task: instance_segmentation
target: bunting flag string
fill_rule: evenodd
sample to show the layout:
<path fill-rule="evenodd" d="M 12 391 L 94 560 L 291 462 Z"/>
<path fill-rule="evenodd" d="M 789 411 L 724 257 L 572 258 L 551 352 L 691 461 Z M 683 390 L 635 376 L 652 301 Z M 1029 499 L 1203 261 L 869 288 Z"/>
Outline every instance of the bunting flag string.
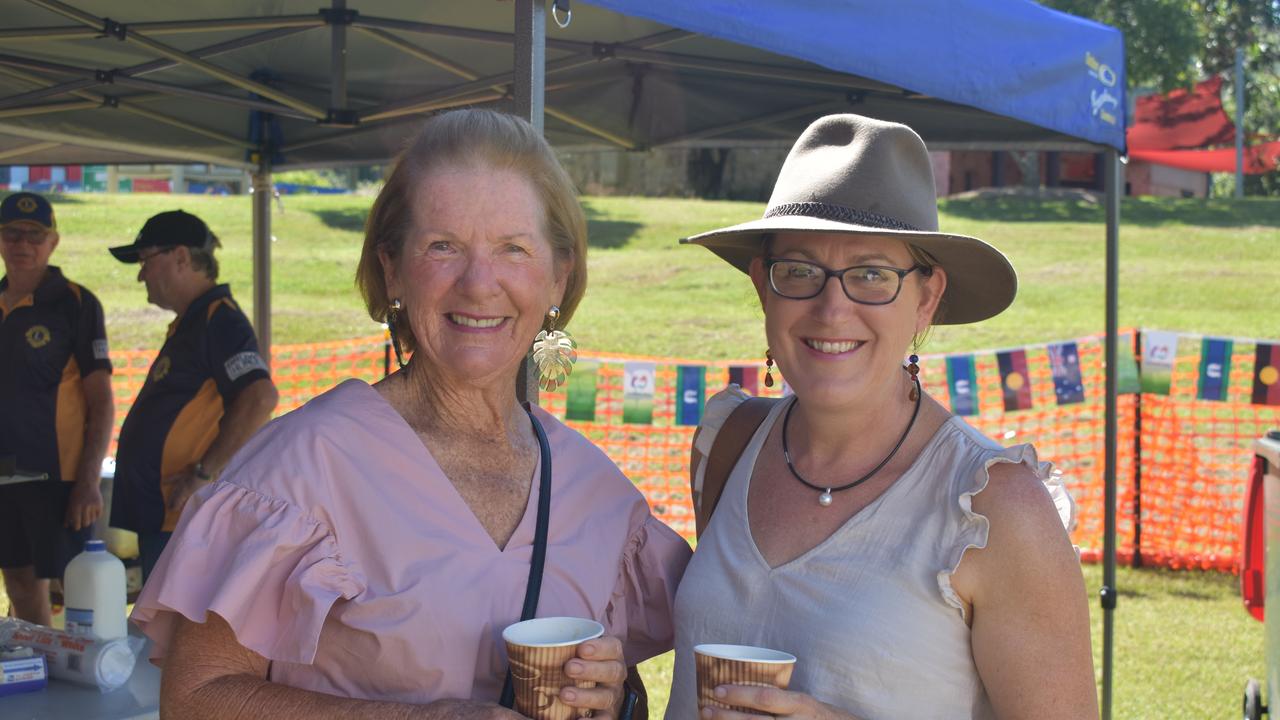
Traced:
<path fill-rule="evenodd" d="M 1118 405 L 1119 553 L 1123 562 L 1140 552 L 1145 564 L 1177 568 L 1233 570 L 1237 556 L 1239 510 L 1248 477 L 1252 440 L 1280 425 L 1280 341 L 1225 338 L 1142 330 L 1140 375 L 1132 330 L 1121 337 L 1118 368 L 1120 392 L 1142 389 L 1141 395 L 1121 394 Z M 1103 339 L 1096 336 L 1013 348 L 919 358 L 924 390 L 980 432 L 1003 445 L 1034 443 L 1041 458 L 1060 468 L 1079 509 L 1079 525 L 1072 538 L 1086 561 L 1097 561 L 1102 549 L 1105 373 Z M 780 398 L 791 390 L 776 368 L 774 387 L 762 388 L 758 361 L 710 361 L 584 353 L 565 387 L 539 395 L 538 404 L 596 443 L 637 485 L 658 517 L 691 538 L 693 526 L 688 491 L 688 460 L 691 439 L 708 399 L 732 381 L 749 391 Z M 384 337 L 273 347 L 272 374 L 281 394 L 281 414 L 351 377 L 374 383 L 386 373 L 388 354 Z M 154 352 L 112 352 L 118 421 L 124 417 L 154 358 Z M 1135 523 L 1141 517 L 1141 547 L 1134 546 Z"/>

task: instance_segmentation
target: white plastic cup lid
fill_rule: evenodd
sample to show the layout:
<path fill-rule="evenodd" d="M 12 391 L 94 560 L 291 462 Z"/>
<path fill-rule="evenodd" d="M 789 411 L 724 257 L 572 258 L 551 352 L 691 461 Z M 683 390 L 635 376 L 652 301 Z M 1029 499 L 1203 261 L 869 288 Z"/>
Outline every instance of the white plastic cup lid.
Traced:
<path fill-rule="evenodd" d="M 556 647 L 572 645 L 602 636 L 605 628 L 599 623 L 588 619 L 569 617 L 550 617 L 548 618 L 536 618 L 511 625 L 504 629 L 502 635 L 505 641 L 513 644 L 534 647 Z"/>
<path fill-rule="evenodd" d="M 796 663 L 796 657 L 788 653 L 771 649 L 751 646 L 718 644 L 705 644 L 694 646 L 695 653 L 722 659 L 755 662 L 781 664 Z"/>

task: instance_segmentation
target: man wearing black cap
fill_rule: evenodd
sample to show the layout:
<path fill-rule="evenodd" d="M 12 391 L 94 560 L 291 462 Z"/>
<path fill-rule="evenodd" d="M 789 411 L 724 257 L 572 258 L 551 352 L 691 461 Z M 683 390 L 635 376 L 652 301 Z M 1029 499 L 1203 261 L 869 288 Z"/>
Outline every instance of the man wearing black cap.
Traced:
<path fill-rule="evenodd" d="M 10 195 L 0 202 L 0 249 L 6 272 L 0 283 L 0 562 L 6 590 L 18 618 L 45 625 L 51 622 L 48 579 L 61 577 L 67 561 L 81 550 L 103 508 L 99 486 L 102 461 L 109 444 L 114 423 L 111 372 L 102 306 L 92 293 L 65 278 L 49 261 L 60 240 L 52 206 L 40 195 L 23 192 Z"/>
<path fill-rule="evenodd" d="M 240 447 L 269 417 L 279 399 L 249 321 L 233 300 L 228 285 L 216 283 L 219 267 L 213 251 L 221 244 L 200 218 L 180 210 L 151 216 L 132 244 L 109 249 L 122 263 L 139 263 L 138 281 L 145 283 L 149 302 L 177 315 L 120 432 L 110 525 L 138 532 L 144 582 L 151 572 L 192 492 L 212 481 Z"/>

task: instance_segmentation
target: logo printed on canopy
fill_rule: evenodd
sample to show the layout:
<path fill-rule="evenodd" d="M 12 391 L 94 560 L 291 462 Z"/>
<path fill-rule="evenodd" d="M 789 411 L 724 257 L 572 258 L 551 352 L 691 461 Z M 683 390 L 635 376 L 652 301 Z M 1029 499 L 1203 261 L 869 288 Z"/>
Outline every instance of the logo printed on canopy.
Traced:
<path fill-rule="evenodd" d="M 1118 79 L 1114 70 L 1108 65 L 1099 61 L 1092 53 L 1086 53 L 1085 61 L 1089 75 L 1097 80 L 1101 87 L 1091 89 L 1090 103 L 1093 116 L 1111 125 L 1116 125 L 1118 120 L 1115 114 L 1119 104 L 1119 98 L 1110 90 L 1116 86 Z"/>

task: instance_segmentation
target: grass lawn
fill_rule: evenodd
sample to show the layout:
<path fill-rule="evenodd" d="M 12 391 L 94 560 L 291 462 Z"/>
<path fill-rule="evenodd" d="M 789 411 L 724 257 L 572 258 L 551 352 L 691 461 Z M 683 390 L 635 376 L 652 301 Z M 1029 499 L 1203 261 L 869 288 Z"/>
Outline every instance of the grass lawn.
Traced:
<path fill-rule="evenodd" d="M 764 347 L 760 310 L 746 277 L 701 248 L 677 246 L 676 237 L 760 216 L 761 204 L 642 198 L 588 198 L 585 202 L 591 224 L 590 285 L 572 329 L 584 349 L 697 359 L 735 359 L 762 356 Z M 1129 200 L 1122 209 L 1120 318 L 1122 325 L 1239 336 L 1277 337 L 1280 325 L 1270 308 L 1280 293 L 1280 201 Z M 1101 208 L 1082 203 L 1005 200 L 950 201 L 943 205 L 942 228 L 982 237 L 1008 253 L 1020 273 L 1021 289 L 1013 308 L 993 320 L 968 326 L 936 328 L 924 351 L 978 350 L 1103 332 L 1104 238 Z M 62 197 L 56 205 L 64 240 L 53 258 L 69 275 L 97 293 L 106 307 L 111 344 L 116 348 L 157 348 L 171 315 L 148 306 L 134 266 L 119 264 L 106 253 L 108 245 L 129 243 L 149 215 L 179 206 L 202 216 L 223 240 L 223 275 L 248 313 L 251 307 L 251 221 L 249 199 L 236 197 L 141 195 L 82 195 Z M 273 222 L 273 336 L 277 344 L 377 334 L 378 328 L 363 311 L 352 280 L 370 198 L 334 196 L 286 197 Z"/>
<path fill-rule="evenodd" d="M 572 328 L 584 350 L 705 359 L 759 358 L 764 348 L 760 311 L 746 278 L 700 248 L 677 247 L 676 237 L 760 216 L 761 204 L 635 198 L 586 198 L 591 227 L 590 288 Z M 1123 325 L 1231 336 L 1280 337 L 1276 308 L 1280 287 L 1280 201 L 1126 200 L 1122 209 L 1120 321 Z M 1115 718 L 1201 718 L 1233 715 L 1246 677 L 1263 677 L 1262 625 L 1247 617 L 1240 605 L 1235 579 L 1227 575 L 1121 570 L 1116 632 Z M 1019 271 L 1022 285 L 1016 305 L 997 319 L 970 326 L 936 329 L 925 352 L 975 350 L 1069 338 L 1103 332 L 1104 236 L 1101 208 L 1081 202 L 1036 202 L 1016 199 L 949 201 L 942 205 L 942 228 L 984 238 L 1008 253 Z M 251 314 L 249 199 L 150 195 L 82 196 L 62 197 L 55 203 L 64 237 L 53 261 L 103 299 L 114 348 L 158 348 L 170 315 L 147 306 L 133 266 L 119 265 L 104 248 L 129 242 L 150 214 L 177 207 L 202 215 L 224 242 L 223 275 Z M 287 344 L 368 335 L 379 329 L 363 312 L 351 280 L 370 197 L 286 197 L 273 222 L 273 340 Z M 664 705 L 670 658 L 652 661 L 645 669 L 657 709 Z M 1100 674 L 1101 615 L 1096 600 L 1101 572 L 1097 566 L 1084 567 L 1094 613 L 1096 666 Z"/>

